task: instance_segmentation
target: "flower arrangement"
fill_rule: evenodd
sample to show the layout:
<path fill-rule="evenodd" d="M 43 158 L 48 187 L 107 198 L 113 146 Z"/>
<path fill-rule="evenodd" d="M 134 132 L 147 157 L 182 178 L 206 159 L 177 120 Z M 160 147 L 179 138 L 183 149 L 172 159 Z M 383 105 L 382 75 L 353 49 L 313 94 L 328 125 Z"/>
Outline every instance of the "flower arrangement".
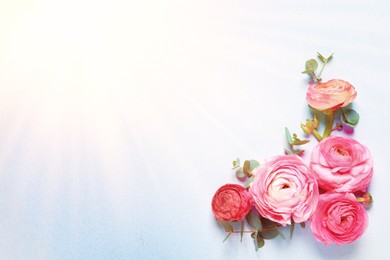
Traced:
<path fill-rule="evenodd" d="M 318 58 L 322 66 L 319 73 L 316 72 L 319 64 L 316 59 L 306 60 L 304 73 L 310 76 L 309 86 L 305 97 L 313 115 L 313 119 L 307 119 L 305 124 L 301 124 L 301 128 L 307 137 L 313 135 L 318 142 L 312 149 L 309 164 L 302 159 L 304 151 L 295 147 L 307 144 L 309 139 L 300 140 L 295 132 L 292 136 L 285 127 L 286 138 L 289 146 L 284 155 L 273 156 L 261 163 L 255 160 L 246 160 L 241 167 L 239 158 L 233 161 L 233 170 L 239 180 L 247 182 L 243 185 L 235 184 L 226 184 L 219 188 L 212 199 L 212 210 L 216 219 L 223 227 L 228 234 L 224 241 L 234 233 L 239 233 L 242 239 L 244 233 L 250 233 L 254 243 L 256 251 L 264 245 L 266 240 L 280 236 L 284 239 L 283 227 L 290 226 L 290 238 L 292 238 L 296 222 L 305 229 L 305 222 L 310 220 L 310 228 L 316 240 L 327 245 L 351 243 L 360 238 L 367 228 L 368 220 L 366 209 L 372 205 L 373 200 L 367 189 L 373 176 L 373 160 L 368 148 L 354 139 L 332 134 L 345 128 L 354 128 L 360 119 L 358 113 L 349 106 L 357 96 L 354 86 L 344 80 L 336 79 L 323 82 L 321 76 L 324 67 L 332 59 L 333 54 L 326 58 L 318 52 Z M 323 134 L 318 133 L 323 123 Z"/>

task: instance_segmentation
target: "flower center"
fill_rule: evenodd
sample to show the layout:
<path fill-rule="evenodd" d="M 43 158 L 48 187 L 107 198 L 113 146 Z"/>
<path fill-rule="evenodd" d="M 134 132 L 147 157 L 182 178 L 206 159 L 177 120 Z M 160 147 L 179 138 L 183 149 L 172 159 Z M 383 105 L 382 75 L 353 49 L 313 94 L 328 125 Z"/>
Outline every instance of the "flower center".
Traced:
<path fill-rule="evenodd" d="M 282 184 L 284 185 L 280 188 L 282 189 L 286 189 L 290 188 L 290 185 L 286 183 L 287 184 Z"/>
<path fill-rule="evenodd" d="M 343 216 L 341 217 L 341 221 L 340 225 L 345 229 L 348 229 L 353 225 L 354 221 L 354 217 L 350 215 L 346 215 L 348 216 Z"/>
<path fill-rule="evenodd" d="M 344 149 L 340 147 L 336 147 L 338 148 L 335 148 L 335 151 L 338 155 L 343 156 L 348 156 L 350 155 L 349 151 Z"/>

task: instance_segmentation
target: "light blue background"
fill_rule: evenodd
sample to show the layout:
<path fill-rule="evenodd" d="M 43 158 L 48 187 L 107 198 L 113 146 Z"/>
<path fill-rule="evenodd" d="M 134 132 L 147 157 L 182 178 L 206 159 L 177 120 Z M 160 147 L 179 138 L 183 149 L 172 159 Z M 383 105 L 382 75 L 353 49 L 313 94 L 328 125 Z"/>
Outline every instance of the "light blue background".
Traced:
<path fill-rule="evenodd" d="M 388 164 L 389 134 L 389 121 L 390 5 L 389 1 L 216 1 L 202 0 L 176 1 L 75 1 L 16 0 L 0 2 L 0 259 L 303 259 L 383 259 L 387 256 L 390 212 L 390 168 Z M 359 93 L 353 107 L 361 114 L 361 120 L 353 136 L 371 149 L 375 162 L 375 173 L 370 189 L 376 203 L 368 212 L 370 223 L 369 228 L 360 240 L 350 245 L 327 247 L 315 241 L 309 229 L 297 228 L 293 241 L 277 239 L 267 241 L 264 248 L 256 253 L 249 235 L 240 244 L 238 234 L 222 244 L 226 233 L 214 222 L 209 203 L 215 191 L 225 183 L 237 181 L 230 172 L 231 162 L 235 158 L 260 160 L 282 153 L 285 146 L 284 127 L 301 134 L 299 124 L 309 116 L 305 100 L 307 77 L 301 74 L 305 60 L 314 57 L 317 51 L 327 55 L 334 52 L 334 59 L 324 71 L 323 79 L 340 78 L 352 83 Z"/>

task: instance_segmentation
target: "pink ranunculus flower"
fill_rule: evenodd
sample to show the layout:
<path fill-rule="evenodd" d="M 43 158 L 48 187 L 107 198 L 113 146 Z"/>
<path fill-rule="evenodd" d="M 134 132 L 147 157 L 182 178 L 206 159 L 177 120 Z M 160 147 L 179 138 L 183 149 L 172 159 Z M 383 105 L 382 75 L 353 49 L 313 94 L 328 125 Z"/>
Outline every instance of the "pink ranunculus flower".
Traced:
<path fill-rule="evenodd" d="M 315 84 L 310 86 L 306 94 L 306 99 L 309 105 L 314 108 L 321 111 L 328 110 L 336 110 L 341 107 L 344 107 L 351 103 L 356 97 L 357 93 L 354 87 L 349 83 L 345 81 L 337 79 L 334 79 L 327 82 Z"/>
<path fill-rule="evenodd" d="M 216 192 L 212 199 L 212 210 L 216 219 L 220 221 L 238 221 L 243 219 L 247 215 L 251 208 L 253 204 L 253 200 L 251 195 L 245 188 L 240 185 L 234 184 L 226 184 L 219 188 Z"/>
<path fill-rule="evenodd" d="M 366 230 L 368 223 L 368 217 L 364 207 L 360 204 L 352 193 L 325 193 L 320 196 L 319 202 L 316 211 L 311 218 L 311 229 L 317 241 L 324 243 L 328 245 L 332 243 L 341 244 L 345 244 L 350 243 L 358 239 Z"/>
<path fill-rule="evenodd" d="M 279 223 L 285 226 L 293 221 L 299 223 L 308 220 L 315 210 L 318 202 L 319 193 L 317 181 L 311 171 L 299 156 L 295 155 L 285 155 L 281 156 L 276 156 L 265 162 L 265 164 L 254 169 L 252 173 L 256 174 L 249 190 L 253 197 L 256 208 L 263 217 Z"/>
<path fill-rule="evenodd" d="M 318 182 L 320 188 L 326 191 L 346 192 L 365 191 L 371 180 L 373 173 L 373 160 L 368 148 L 351 138 L 336 136 L 331 136 L 318 143 L 312 150 L 310 167 L 317 178 Z"/>

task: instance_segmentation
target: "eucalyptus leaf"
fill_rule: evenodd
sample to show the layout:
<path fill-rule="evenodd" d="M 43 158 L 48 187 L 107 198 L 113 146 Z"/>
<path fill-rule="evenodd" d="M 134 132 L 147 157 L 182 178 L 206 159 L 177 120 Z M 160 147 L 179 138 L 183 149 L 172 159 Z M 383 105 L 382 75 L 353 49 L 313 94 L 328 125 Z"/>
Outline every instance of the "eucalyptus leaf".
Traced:
<path fill-rule="evenodd" d="M 241 223 L 240 235 L 241 239 L 240 237 L 240 242 L 242 242 L 243 237 L 244 233 L 244 229 L 245 225 L 243 220 Z"/>
<path fill-rule="evenodd" d="M 236 173 L 236 177 L 240 179 L 242 179 L 246 177 L 246 174 L 244 173 L 242 168 L 240 167 L 241 168 L 237 169 Z"/>
<path fill-rule="evenodd" d="M 323 63 L 326 63 L 330 61 L 333 57 L 333 54 L 335 53 L 333 53 L 329 56 L 326 58 L 321 54 L 318 52 L 317 51 L 318 57 Z"/>
<path fill-rule="evenodd" d="M 359 121 L 359 115 L 356 111 L 352 109 L 347 109 L 349 110 L 343 110 L 342 114 L 344 119 L 347 124 L 356 125 Z"/>
<path fill-rule="evenodd" d="M 284 234 L 282 232 L 275 223 L 275 227 L 276 229 L 279 233 L 279 234 L 282 238 L 283 239 L 285 240 L 286 239 Z"/>
<path fill-rule="evenodd" d="M 290 239 L 292 239 L 295 227 L 295 222 L 293 221 L 291 222 L 290 231 Z"/>
<path fill-rule="evenodd" d="M 289 144 L 292 144 L 293 142 L 291 135 L 287 127 L 285 127 L 285 133 L 287 140 Z"/>
<path fill-rule="evenodd" d="M 257 161 L 255 160 L 251 160 L 249 161 L 250 163 L 250 171 L 252 171 L 261 164 Z"/>
<path fill-rule="evenodd" d="M 250 211 L 248 215 L 247 213 L 246 219 L 249 225 L 253 228 L 258 231 L 261 231 L 262 229 L 262 224 L 260 218 L 252 211 Z"/>
<path fill-rule="evenodd" d="M 280 235 L 280 231 L 276 228 L 276 223 L 268 219 L 264 218 L 262 218 L 261 221 L 262 221 L 263 229 L 261 233 L 264 239 L 270 239 L 274 238 L 279 235 Z"/>
<path fill-rule="evenodd" d="M 314 72 L 318 67 L 318 62 L 314 59 L 309 59 L 311 60 L 307 60 L 305 64 L 306 71 L 310 72 Z"/>
<path fill-rule="evenodd" d="M 251 233 L 251 238 L 254 239 L 255 239 L 255 235 L 256 236 L 258 232 L 256 230 Z"/>
<path fill-rule="evenodd" d="M 333 53 L 326 59 L 327 61 L 328 63 L 333 57 L 334 53 Z"/>
<path fill-rule="evenodd" d="M 275 228 L 271 228 L 266 230 L 264 228 L 263 231 L 260 232 L 260 235 L 265 239 L 272 239 L 278 236 L 279 234 L 278 230 Z"/>
<path fill-rule="evenodd" d="M 257 236 L 257 242 L 258 248 L 262 248 L 265 244 L 264 238 L 260 235 L 260 232 Z"/>
<path fill-rule="evenodd" d="M 262 226 L 265 228 L 273 228 L 275 226 L 275 222 L 274 222 L 270 220 L 265 218 L 261 218 Z"/>
<path fill-rule="evenodd" d="M 220 224 L 222 225 L 226 232 L 232 233 L 233 231 L 234 230 L 232 225 L 228 222 L 219 221 Z"/>
<path fill-rule="evenodd" d="M 326 58 L 318 52 L 317 51 L 318 57 L 324 64 L 326 62 Z"/>
<path fill-rule="evenodd" d="M 253 180 L 255 176 L 254 175 L 249 178 L 248 179 L 246 183 L 244 185 L 245 188 L 248 188 L 253 181 Z"/>
<path fill-rule="evenodd" d="M 240 159 L 238 158 L 232 162 L 233 166 L 233 170 L 234 169 L 240 166 Z"/>

